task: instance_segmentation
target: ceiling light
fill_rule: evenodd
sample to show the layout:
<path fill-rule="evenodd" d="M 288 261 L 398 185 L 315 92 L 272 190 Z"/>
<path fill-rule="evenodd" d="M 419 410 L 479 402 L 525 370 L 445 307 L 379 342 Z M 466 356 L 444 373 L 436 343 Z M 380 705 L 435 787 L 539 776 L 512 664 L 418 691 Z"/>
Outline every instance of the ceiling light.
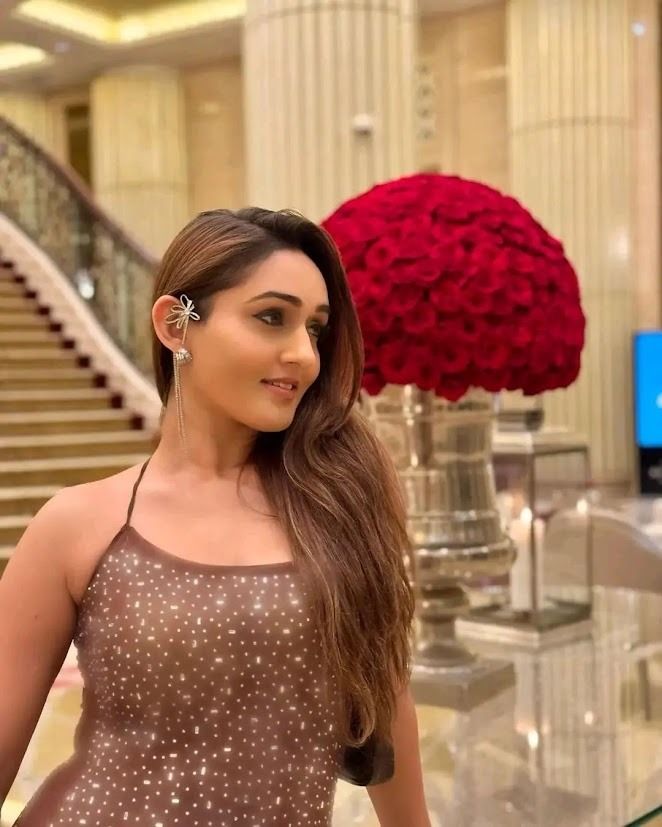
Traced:
<path fill-rule="evenodd" d="M 0 71 L 12 70 L 42 63 L 47 60 L 47 54 L 41 49 L 23 44 L 15 43 L 0 43 Z"/>

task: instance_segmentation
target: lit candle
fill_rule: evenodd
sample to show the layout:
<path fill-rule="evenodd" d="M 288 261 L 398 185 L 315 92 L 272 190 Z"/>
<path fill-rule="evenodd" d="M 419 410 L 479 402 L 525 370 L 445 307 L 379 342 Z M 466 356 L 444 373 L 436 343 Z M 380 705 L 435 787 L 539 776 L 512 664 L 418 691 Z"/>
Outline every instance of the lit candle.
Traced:
<path fill-rule="evenodd" d="M 517 551 L 517 556 L 510 573 L 511 597 L 511 607 L 517 611 L 532 611 L 534 604 L 531 579 L 532 563 L 531 534 L 531 522 L 533 518 L 530 508 L 524 508 L 519 517 L 512 520 L 509 527 L 509 533 L 515 544 Z M 542 609 L 542 558 L 543 524 L 541 519 L 535 519 L 533 524 L 535 535 L 535 542 L 537 561 L 535 590 L 537 610 Z"/>

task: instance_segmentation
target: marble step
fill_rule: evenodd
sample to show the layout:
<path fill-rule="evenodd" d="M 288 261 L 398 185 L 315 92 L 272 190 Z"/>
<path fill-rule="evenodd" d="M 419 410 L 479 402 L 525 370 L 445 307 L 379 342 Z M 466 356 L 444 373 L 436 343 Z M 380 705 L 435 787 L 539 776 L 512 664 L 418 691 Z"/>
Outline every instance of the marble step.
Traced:
<path fill-rule="evenodd" d="M 33 515 L 50 499 L 56 494 L 60 487 L 49 485 L 37 485 L 35 486 L 22 486 L 0 487 L 0 515 L 4 516 L 19 515 Z"/>
<path fill-rule="evenodd" d="M 46 314 L 39 314 L 34 311 L 5 312 L 2 308 L 2 304 L 0 302 L 0 331 L 12 331 L 42 329 L 48 329 L 48 326 L 51 322 L 50 316 Z"/>
<path fill-rule="evenodd" d="M 0 279 L 0 302 L 2 302 L 6 296 L 13 297 L 19 296 L 23 297 L 26 290 L 25 284 L 4 277 Z"/>
<path fill-rule="evenodd" d="M 43 411 L 82 410 L 108 408 L 119 408 L 121 404 L 121 395 L 111 393 L 108 389 L 99 388 L 68 389 L 35 390 L 0 390 L 0 412 Z"/>
<path fill-rule="evenodd" d="M 0 547 L 7 546 L 14 546 L 17 544 L 31 519 L 33 515 L 27 514 L 22 515 L 10 515 L 4 516 L 0 515 Z"/>
<path fill-rule="evenodd" d="M 68 388 L 83 388 L 104 387 L 105 378 L 90 368 L 75 367 L 69 368 L 38 369 L 6 368 L 0 367 L 0 390 L 30 390 Z"/>
<path fill-rule="evenodd" d="M 120 472 L 131 466 L 143 463 L 147 457 L 147 452 L 133 454 L 95 455 L 82 457 L 11 461 L 0 461 L 0 479 L 5 487 L 39 485 L 47 481 L 52 485 L 63 486 L 74 485 L 104 478 Z"/>
<path fill-rule="evenodd" d="M 49 346 L 61 349 L 63 345 L 63 338 L 61 334 L 50 330 L 46 327 L 24 330 L 8 330 L 0 329 L 0 352 L 7 348 L 24 348 L 45 347 Z"/>
<path fill-rule="evenodd" d="M 69 457 L 84 456 L 90 452 L 96 455 L 137 453 L 141 452 L 150 453 L 155 449 L 154 439 L 148 432 L 140 430 L 117 431 L 64 434 L 32 435 L 0 437 L 0 461 L 16 461 L 26 459 Z"/>
<path fill-rule="evenodd" d="M 33 368 L 74 366 L 78 364 L 81 357 L 74 349 L 56 348 L 49 347 L 25 348 L 4 348 L 2 354 L 2 361 L 3 367 L 12 367 Z"/>
<path fill-rule="evenodd" d="M 37 411 L 17 413 L 0 413 L 0 436 L 20 435 L 59 434 L 82 432 L 94 432 L 138 429 L 143 426 L 141 417 L 123 408 L 116 409 L 109 408 L 97 410 Z"/>
<path fill-rule="evenodd" d="M 0 265 L 0 283 L 25 283 L 25 277 L 19 274 L 13 262 L 9 262 Z"/>
<path fill-rule="evenodd" d="M 31 298 L 24 295 L 8 295 L 2 297 L 1 304 L 3 312 L 25 312 L 29 310 L 35 311 L 38 306 L 38 302 L 35 298 Z"/>

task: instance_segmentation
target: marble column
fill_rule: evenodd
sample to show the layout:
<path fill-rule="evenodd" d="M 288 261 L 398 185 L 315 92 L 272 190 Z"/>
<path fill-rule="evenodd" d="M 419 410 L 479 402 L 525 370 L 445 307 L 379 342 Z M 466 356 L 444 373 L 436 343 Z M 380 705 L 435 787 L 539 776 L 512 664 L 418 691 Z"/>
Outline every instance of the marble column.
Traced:
<path fill-rule="evenodd" d="M 633 118 L 634 195 L 633 202 L 633 246 L 635 270 L 636 308 L 637 327 L 641 329 L 657 328 L 661 325 L 662 283 L 660 268 L 660 97 L 661 93 L 660 72 L 660 8 L 658 0 L 633 0 Z"/>
<path fill-rule="evenodd" d="M 314 220 L 321 220 L 347 198 L 378 182 L 414 171 L 414 93 L 417 16 L 414 0 L 354 0 L 350 3 L 339 0 L 248 0 L 244 32 L 244 86 L 247 142 L 248 202 L 270 208 L 295 208 Z"/>
<path fill-rule="evenodd" d="M 0 115 L 5 117 L 21 131 L 43 148 L 49 151 L 52 141 L 52 133 L 47 105 L 45 97 L 39 94 L 26 92 L 5 91 L 0 93 Z"/>
<path fill-rule="evenodd" d="M 91 87 L 92 175 L 95 196 L 103 207 L 140 242 L 155 254 L 160 255 L 188 217 L 188 184 L 185 136 L 186 132 L 184 98 L 179 74 L 176 69 L 158 66 L 130 66 L 112 71 L 94 80 Z"/>
<path fill-rule="evenodd" d="M 545 411 L 549 424 L 566 425 L 587 435 L 592 446 L 593 477 L 601 483 L 623 484 L 633 477 L 633 445 L 631 386 L 631 336 L 636 324 L 636 271 L 634 266 L 632 214 L 632 59 L 631 4 L 626 0 L 509 0 L 507 26 L 509 97 L 509 141 L 512 191 L 554 235 L 562 240 L 580 278 L 584 308 L 588 318 L 587 341 L 580 378 L 571 389 L 545 394 Z"/>

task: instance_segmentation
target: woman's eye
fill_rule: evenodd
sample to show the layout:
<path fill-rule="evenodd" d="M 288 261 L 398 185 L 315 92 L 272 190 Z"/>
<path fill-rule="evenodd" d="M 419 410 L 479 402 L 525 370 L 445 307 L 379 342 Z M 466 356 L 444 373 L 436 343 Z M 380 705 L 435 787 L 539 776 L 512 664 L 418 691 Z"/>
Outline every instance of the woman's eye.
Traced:
<path fill-rule="evenodd" d="M 285 323 L 285 313 L 276 307 L 271 310 L 264 310 L 254 317 L 270 327 L 282 327 Z M 318 340 L 324 336 L 327 326 L 321 322 L 311 322 L 308 326 L 308 332 Z"/>
<path fill-rule="evenodd" d="M 319 339 L 323 336 L 326 330 L 326 325 L 319 323 L 317 323 L 312 326 L 314 331 L 314 335 Z"/>
<path fill-rule="evenodd" d="M 282 320 L 282 315 L 281 311 L 277 310 L 270 311 L 266 311 L 258 316 L 257 318 L 263 320 L 267 317 L 272 316 L 276 316 Z M 270 322 L 267 321 L 266 323 L 272 326 Z"/>

